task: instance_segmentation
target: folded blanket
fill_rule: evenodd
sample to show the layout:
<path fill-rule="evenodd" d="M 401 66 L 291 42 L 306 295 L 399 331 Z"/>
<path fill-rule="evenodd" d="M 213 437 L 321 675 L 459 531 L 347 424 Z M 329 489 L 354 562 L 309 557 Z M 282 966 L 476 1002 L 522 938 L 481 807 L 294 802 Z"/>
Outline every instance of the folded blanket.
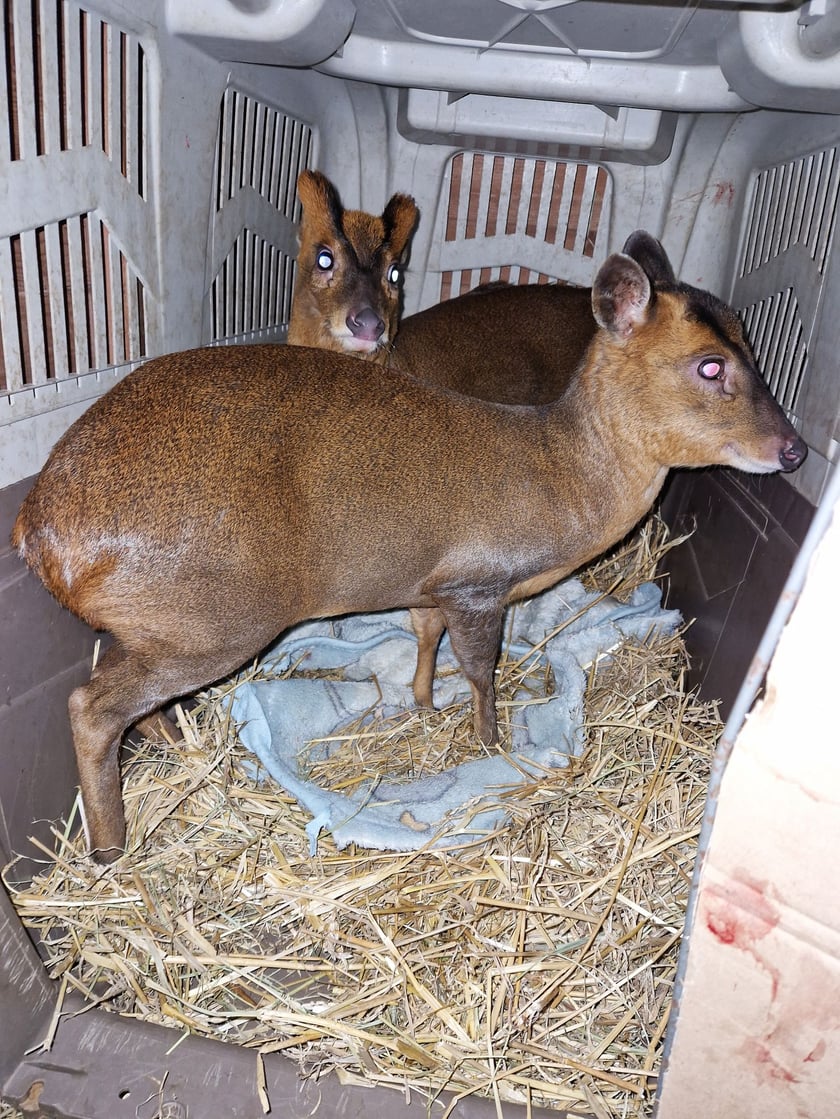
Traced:
<path fill-rule="evenodd" d="M 386 775 L 347 795 L 322 788 L 304 777 L 299 758 L 329 757 L 331 744 L 307 745 L 366 715 L 386 715 L 413 706 L 411 685 L 416 659 L 416 643 L 406 610 L 306 623 L 291 630 L 267 652 L 262 667 L 282 673 L 292 667 L 341 670 L 342 680 L 298 677 L 240 684 L 229 702 L 244 745 L 255 754 L 269 774 L 313 815 L 307 829 L 314 854 L 319 833 L 328 829 L 340 849 L 351 843 L 370 848 L 400 851 L 464 842 L 495 830 L 506 818 L 501 795 L 538 779 L 583 751 L 583 700 L 587 667 L 628 639 L 644 641 L 652 634 L 672 634 L 681 622 L 679 612 L 662 610 L 660 589 L 648 582 L 635 589 L 627 603 L 587 591 L 573 578 L 516 607 L 503 632 L 511 634 L 508 657 L 539 656 L 550 663 L 556 686 L 554 697 L 522 707 L 510 754 L 478 756 L 447 771 L 405 783 L 389 782 Z M 468 684 L 461 674 L 448 674 L 434 683 L 436 707 L 470 696 Z M 457 667 L 446 634 L 438 654 L 438 667 Z"/>

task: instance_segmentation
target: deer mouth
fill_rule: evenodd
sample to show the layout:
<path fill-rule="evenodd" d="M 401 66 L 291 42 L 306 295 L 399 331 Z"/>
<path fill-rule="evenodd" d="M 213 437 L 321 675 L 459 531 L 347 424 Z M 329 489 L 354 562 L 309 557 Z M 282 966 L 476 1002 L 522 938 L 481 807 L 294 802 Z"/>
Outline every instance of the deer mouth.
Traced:
<path fill-rule="evenodd" d="M 342 335 L 338 339 L 342 347 L 346 352 L 353 353 L 373 353 L 386 343 L 387 339 L 381 336 L 377 339 L 366 339 L 352 335 Z"/>

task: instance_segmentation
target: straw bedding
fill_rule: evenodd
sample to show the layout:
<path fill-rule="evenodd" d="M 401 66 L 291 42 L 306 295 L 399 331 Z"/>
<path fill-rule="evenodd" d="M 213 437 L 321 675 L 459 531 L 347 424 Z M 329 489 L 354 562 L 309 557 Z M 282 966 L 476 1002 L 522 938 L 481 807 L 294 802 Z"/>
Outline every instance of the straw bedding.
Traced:
<path fill-rule="evenodd" d="M 496 1100 L 546 1106 L 607 1119 L 650 1114 L 712 753 L 721 729 L 715 705 L 701 702 L 685 688 L 686 651 L 679 636 L 640 646 L 626 645 L 591 672 L 586 698 L 588 747 L 584 757 L 510 798 L 510 822 L 492 835 L 455 849 L 396 854 L 336 848 L 325 835 L 311 858 L 304 811 L 261 777 L 224 713 L 224 689 L 211 689 L 178 716 L 185 740 L 174 745 L 145 741 L 124 762 L 124 784 L 131 850 L 116 866 L 103 869 L 87 860 L 75 817 L 55 826 L 57 857 L 31 885 L 14 886 L 14 865 L 4 875 L 24 923 L 39 937 L 51 973 L 95 1002 L 120 1012 L 271 1052 L 284 1051 L 307 1077 L 334 1071 L 345 1081 L 425 1093 L 483 1094 Z M 347 787 L 371 772 L 425 774 L 476 755 L 467 706 L 431 713 L 412 712 L 348 738 L 329 762 L 331 786 Z M 622 595 L 649 578 L 673 542 L 655 517 L 620 550 L 585 573 L 587 584 Z M 499 682 L 500 727 L 516 715 L 509 696 L 524 682 L 537 703 L 550 683 L 523 664 L 511 665 L 502 654 Z"/>

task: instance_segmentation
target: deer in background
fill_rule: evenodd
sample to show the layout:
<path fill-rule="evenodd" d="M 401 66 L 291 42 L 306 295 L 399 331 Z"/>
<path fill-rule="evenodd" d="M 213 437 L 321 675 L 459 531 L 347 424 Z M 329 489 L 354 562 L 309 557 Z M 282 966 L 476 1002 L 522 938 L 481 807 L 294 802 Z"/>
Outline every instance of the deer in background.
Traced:
<path fill-rule="evenodd" d="M 311 346 L 383 361 L 395 334 L 400 314 L 401 280 L 409 245 L 419 213 L 412 197 L 397 193 L 392 196 L 380 217 L 357 210 L 344 210 L 333 184 L 320 172 L 305 170 L 299 175 L 297 187 L 302 209 L 292 310 L 287 340 L 292 345 Z"/>
<path fill-rule="evenodd" d="M 302 212 L 288 343 L 344 352 L 395 368 L 461 393 L 496 402 L 536 404 L 553 400 L 561 393 L 595 331 L 590 289 L 561 285 L 489 285 L 399 320 L 402 270 L 419 213 L 411 197 L 395 193 L 381 217 L 358 210 L 343 210 L 337 189 L 322 173 L 304 170 L 297 180 Z"/>

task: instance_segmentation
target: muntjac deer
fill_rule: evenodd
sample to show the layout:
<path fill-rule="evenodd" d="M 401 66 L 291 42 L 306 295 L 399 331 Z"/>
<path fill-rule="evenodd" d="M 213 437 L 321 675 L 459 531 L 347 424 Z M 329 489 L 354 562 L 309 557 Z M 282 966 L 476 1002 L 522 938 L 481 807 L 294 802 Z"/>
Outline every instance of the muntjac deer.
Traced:
<path fill-rule="evenodd" d="M 476 733 L 485 744 L 497 741 L 493 677 L 505 604 L 551 585 L 622 538 L 650 509 L 670 468 L 725 464 L 755 473 L 796 470 L 807 450 L 758 375 L 735 314 L 709 294 L 674 282 L 660 245 L 646 234 L 635 233 L 625 254 L 613 254 L 601 265 L 591 293 L 597 333 L 559 400 L 539 407 L 509 406 L 474 400 L 357 359 L 310 348 L 262 345 L 212 348 L 171 354 L 147 362 L 100 398 L 60 439 L 19 511 L 12 537 L 20 554 L 62 605 L 115 639 L 86 684 L 71 693 L 69 708 L 91 849 L 102 862 L 116 858 L 126 842 L 118 760 L 122 733 L 140 717 L 235 670 L 288 627 L 303 619 L 403 607 L 439 609 L 472 692 Z"/>
<path fill-rule="evenodd" d="M 442 303 L 399 321 L 400 301 L 399 276 L 418 214 L 411 198 L 394 194 L 382 217 L 358 211 L 343 211 L 337 190 L 323 174 L 306 170 L 298 178 L 298 194 L 303 206 L 288 342 L 344 352 L 392 367 L 479 399 L 508 403 L 535 404 L 557 399 L 595 332 L 590 289 L 561 285 L 492 285 Z M 361 329 L 367 320 L 373 329 Z"/>
<path fill-rule="evenodd" d="M 298 177 L 298 194 L 302 207 L 292 312 L 287 339 L 290 344 L 312 346 L 374 358 L 385 354 L 395 335 L 400 312 L 402 270 L 419 213 L 411 197 L 394 193 L 381 217 L 355 210 L 344 210 L 334 187 L 322 173 L 306 170 Z"/>

